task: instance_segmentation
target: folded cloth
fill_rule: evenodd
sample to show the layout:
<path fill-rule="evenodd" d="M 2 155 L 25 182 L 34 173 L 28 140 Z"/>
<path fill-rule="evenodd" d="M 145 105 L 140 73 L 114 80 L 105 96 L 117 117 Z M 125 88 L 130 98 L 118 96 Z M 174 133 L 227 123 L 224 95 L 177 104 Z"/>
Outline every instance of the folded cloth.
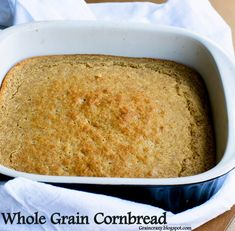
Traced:
<path fill-rule="evenodd" d="M 6 27 L 11 26 L 13 23 L 14 17 L 13 19 L 14 10 L 14 6 L 11 1 L 3 0 L 1 1 L 0 2 L 0 29 L 2 29 Z"/>
<path fill-rule="evenodd" d="M 0 230 L 112 230 L 138 230 L 138 227 L 131 225 L 127 226 L 123 225 L 96 225 L 92 219 L 96 213 L 101 212 L 107 215 L 124 215 L 128 212 L 137 215 L 159 215 L 164 212 L 162 209 L 147 205 L 141 204 L 106 196 L 60 188 L 46 184 L 34 182 L 23 178 L 18 178 L 8 182 L 4 185 L 0 186 Z M 228 52 L 233 53 L 233 48 L 230 28 L 216 12 L 207 0 L 170 0 L 164 4 L 142 3 L 116 3 L 88 4 L 81 0 L 0 0 L 0 25 L 5 27 L 14 24 L 39 20 L 64 19 L 89 19 L 121 21 L 126 21 L 150 23 L 182 27 L 208 37 L 216 42 Z M 167 221 L 168 225 L 174 225 L 189 226 L 195 228 L 224 212 L 230 209 L 235 202 L 235 170 L 228 177 L 221 190 L 208 201 L 202 205 L 178 214 L 173 214 L 167 211 Z M 56 212 L 66 215 L 74 215 L 78 212 L 82 215 L 86 215 L 91 218 L 90 225 L 52 225 L 50 221 L 43 225 L 4 225 L 1 213 L 14 212 L 20 212 L 25 215 L 31 215 L 37 211 L 42 215 L 49 219 L 52 214 Z"/>
<path fill-rule="evenodd" d="M 0 230 L 15 230 L 19 231 L 36 230 L 81 230 L 85 231 L 92 230 L 114 231 L 139 230 L 140 225 L 106 225 L 104 224 L 98 225 L 93 221 L 96 214 L 101 212 L 108 216 L 121 216 L 125 215 L 130 211 L 132 215 L 147 216 L 161 216 L 165 210 L 159 208 L 143 204 L 128 201 L 112 197 L 66 189 L 57 187 L 42 183 L 36 182 L 22 178 L 17 178 L 8 182 L 0 188 L 0 199 L 1 203 L 0 208 L 0 213 L 15 212 L 21 212 L 21 215 L 28 216 L 32 215 L 36 212 L 39 212 L 39 215 L 44 215 L 47 221 L 44 225 L 18 225 L 15 220 L 14 225 L 5 225 L 0 214 Z M 231 188 L 231 183 L 235 181 L 235 174 L 231 174 L 219 192 L 208 201 L 202 205 L 175 215 L 167 211 L 166 218 L 168 227 L 190 227 L 195 228 L 214 217 L 229 209 L 235 202 L 234 188 Z M 77 211 L 81 215 L 89 217 L 89 225 L 53 225 L 50 220 L 52 215 L 56 212 L 60 214 L 60 218 L 63 214 L 67 216 L 76 215 Z M 98 223 L 103 220 L 102 216 L 98 214 Z M 59 216 L 56 215 L 54 220 L 56 221 Z"/>
<path fill-rule="evenodd" d="M 0 0 L 0 25 L 5 26 L 9 26 L 15 24 L 19 24 L 28 22 L 33 21 L 56 20 L 87 20 L 91 20 L 95 19 L 95 17 L 84 0 Z"/>
<path fill-rule="evenodd" d="M 233 47 L 231 31 L 230 27 L 225 22 L 222 17 L 218 14 L 207 0 L 170 0 L 163 4 L 145 3 L 112 3 L 90 4 L 89 6 L 95 15 L 97 19 L 128 22 L 140 22 L 151 23 L 159 25 L 166 25 L 184 28 L 208 37 L 217 43 L 227 51 L 233 54 Z"/>

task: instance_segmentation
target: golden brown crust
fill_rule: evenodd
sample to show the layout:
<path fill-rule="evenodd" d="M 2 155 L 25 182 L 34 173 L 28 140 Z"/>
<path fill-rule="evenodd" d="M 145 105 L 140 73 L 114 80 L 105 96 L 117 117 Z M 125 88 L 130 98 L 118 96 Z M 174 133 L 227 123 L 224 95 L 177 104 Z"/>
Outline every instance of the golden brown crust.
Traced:
<path fill-rule="evenodd" d="M 0 143 L 1 147 L 0 156 L 1 164 L 20 171 L 43 174 L 54 175 L 102 176 L 111 177 L 172 177 L 192 175 L 205 171 L 212 167 L 215 162 L 215 147 L 206 89 L 199 75 L 194 71 L 186 66 L 169 61 L 143 58 L 130 58 L 99 55 L 62 55 L 60 56 L 46 56 L 27 59 L 12 68 L 6 76 L 0 91 Z"/>

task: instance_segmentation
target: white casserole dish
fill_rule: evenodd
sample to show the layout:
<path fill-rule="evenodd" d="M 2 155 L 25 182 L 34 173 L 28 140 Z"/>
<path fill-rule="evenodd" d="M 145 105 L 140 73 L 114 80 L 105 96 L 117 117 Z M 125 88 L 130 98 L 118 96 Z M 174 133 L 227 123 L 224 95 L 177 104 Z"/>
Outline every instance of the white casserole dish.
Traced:
<path fill-rule="evenodd" d="M 70 183 L 94 185 L 106 185 L 171 186 L 196 184 L 216 179 L 226 174 L 235 167 L 235 109 L 234 105 L 235 93 L 235 64 L 234 59 L 224 52 L 212 42 L 206 39 L 182 29 L 156 26 L 145 24 L 127 24 L 96 21 L 63 21 L 58 22 L 40 22 L 12 27 L 0 32 L 0 80 L 2 81 L 9 69 L 18 62 L 22 60 L 33 56 L 59 54 L 105 54 L 135 57 L 148 57 L 172 60 L 192 67 L 198 71 L 202 76 L 206 84 L 209 94 L 214 122 L 216 136 L 217 154 L 217 165 L 210 170 L 201 174 L 186 177 L 157 179 L 123 178 L 83 177 L 50 176 L 24 173 L 0 166 L 0 173 L 8 176 L 15 177 L 20 176 L 39 181 L 55 183 Z"/>

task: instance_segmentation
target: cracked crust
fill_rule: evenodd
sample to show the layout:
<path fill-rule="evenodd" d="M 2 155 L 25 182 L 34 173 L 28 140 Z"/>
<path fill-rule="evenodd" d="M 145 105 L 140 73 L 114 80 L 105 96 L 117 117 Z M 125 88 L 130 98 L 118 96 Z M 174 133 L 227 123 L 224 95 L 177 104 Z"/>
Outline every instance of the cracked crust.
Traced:
<path fill-rule="evenodd" d="M 48 56 L 31 58 L 21 62 L 12 68 L 7 75 L 1 87 L 0 102 L 1 106 L 0 119 L 0 163 L 8 167 L 25 172 L 54 175 L 101 176 L 110 177 L 174 177 L 192 175 L 203 172 L 214 166 L 215 162 L 215 146 L 207 93 L 201 77 L 193 70 L 183 65 L 172 62 L 153 59 L 89 55 L 68 55 L 66 56 Z"/>

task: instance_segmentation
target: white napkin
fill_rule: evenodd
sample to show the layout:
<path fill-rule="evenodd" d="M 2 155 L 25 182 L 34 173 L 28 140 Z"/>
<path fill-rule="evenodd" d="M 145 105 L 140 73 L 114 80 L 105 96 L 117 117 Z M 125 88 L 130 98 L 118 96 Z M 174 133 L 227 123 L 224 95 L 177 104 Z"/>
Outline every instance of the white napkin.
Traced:
<path fill-rule="evenodd" d="M 90 8 L 94 13 L 97 19 L 120 21 L 127 22 L 129 21 L 134 22 L 138 21 L 139 22 L 153 23 L 159 25 L 167 25 L 185 28 L 205 36 L 215 41 L 228 51 L 233 53 L 233 47 L 231 31 L 230 27 L 225 22 L 219 14 L 214 10 L 209 1 L 205 0 L 168 0 L 167 3 L 162 4 L 146 3 L 142 3 L 138 2 L 134 3 L 112 3 L 90 4 Z"/>
<path fill-rule="evenodd" d="M 207 0 L 170 0 L 165 4 L 141 3 L 116 3 L 88 4 L 81 0 L 0 0 L 0 25 L 5 26 L 36 20 L 65 19 L 97 19 L 121 21 L 134 21 L 183 27 L 208 37 L 215 41 L 228 52 L 233 53 L 233 48 L 230 28 L 216 12 Z M 49 185 L 35 182 L 21 178 L 10 181 L 0 188 L 0 213 L 5 212 L 21 211 L 25 215 L 30 215 L 38 211 L 47 218 L 54 212 L 59 212 L 65 215 L 76 214 L 77 211 L 82 215 L 88 215 L 91 219 L 95 213 L 101 211 L 108 215 L 122 215 L 130 211 L 134 214 L 145 215 L 155 215 L 162 214 L 163 210 L 155 207 L 105 196 L 59 188 Z M 208 201 L 202 205 L 178 214 L 167 213 L 167 219 L 168 225 L 188 225 L 195 228 L 224 212 L 230 209 L 235 202 L 235 189 L 234 185 L 235 177 L 235 172 L 230 174 L 220 191 Z M 109 226 L 99 226 L 92 223 L 92 218 L 90 225 L 71 226 L 62 225 L 53 227 L 49 221 L 44 225 L 14 225 L 4 225 L 0 215 L 0 230 L 111 230 L 138 230 L 138 227 L 132 226 L 115 225 Z"/>
<path fill-rule="evenodd" d="M 48 222 L 42 226 L 38 225 L 4 225 L 0 215 L 0 230 L 15 230 L 19 231 L 36 230 L 36 231 L 43 230 L 80 230 L 85 231 L 92 230 L 113 231 L 138 230 L 139 225 L 97 225 L 93 222 L 93 218 L 96 213 L 102 212 L 106 215 L 113 216 L 124 215 L 130 212 L 134 215 L 144 215 L 155 216 L 163 213 L 163 210 L 152 206 L 132 202 L 112 197 L 101 195 L 60 188 L 46 184 L 39 183 L 22 178 L 18 178 L 8 182 L 0 188 L 0 199 L 1 203 L 0 208 L 0 212 L 16 212 L 20 211 L 25 215 L 31 215 L 38 210 L 40 215 L 44 215 Z M 227 210 L 235 203 L 235 199 L 234 190 L 231 189 L 231 182 L 235 182 L 235 174 L 231 174 L 219 192 L 208 201 L 202 205 L 175 215 L 167 211 L 167 225 L 187 227 L 188 226 L 194 228 L 199 226 L 205 222 Z M 76 215 L 77 211 L 81 215 L 86 215 L 89 217 L 90 225 L 53 225 L 49 222 L 51 214 L 55 213 L 56 211 L 62 215 Z"/>
<path fill-rule="evenodd" d="M 26 23 L 32 21 L 55 20 L 76 20 L 80 19 L 85 20 L 90 20 L 95 19 L 95 17 L 84 0 L 0 0 L 0 26 L 9 26 L 13 24 L 17 24 Z"/>

